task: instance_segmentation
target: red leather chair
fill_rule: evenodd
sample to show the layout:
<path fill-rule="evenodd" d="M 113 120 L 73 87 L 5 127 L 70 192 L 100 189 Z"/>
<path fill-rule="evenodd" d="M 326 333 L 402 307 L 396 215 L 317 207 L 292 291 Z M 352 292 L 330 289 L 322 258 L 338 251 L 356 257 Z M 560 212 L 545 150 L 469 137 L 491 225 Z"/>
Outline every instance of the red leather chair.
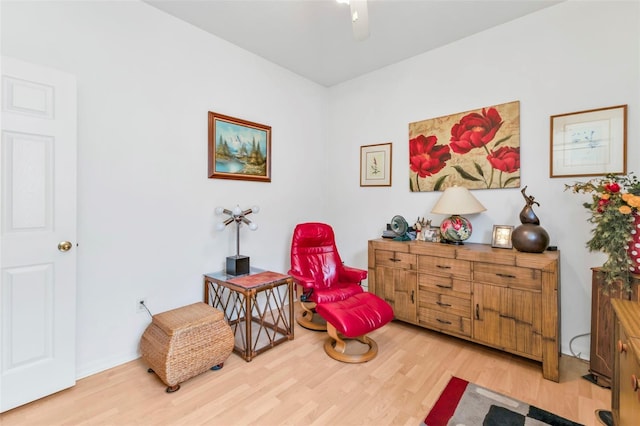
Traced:
<path fill-rule="evenodd" d="M 303 327 L 313 330 L 327 330 L 326 322 L 315 314 L 315 308 L 317 304 L 344 300 L 352 296 L 363 292 L 360 282 L 367 277 L 367 271 L 343 265 L 335 243 L 335 238 L 333 230 L 328 224 L 312 222 L 299 224 L 294 229 L 291 246 L 291 268 L 288 273 L 303 292 L 299 297 L 302 309 L 296 320 Z"/>
<path fill-rule="evenodd" d="M 333 230 L 329 225 L 321 223 L 304 223 L 296 226 L 293 235 L 291 250 L 291 268 L 288 273 L 302 290 L 300 297 L 302 310 L 296 321 L 302 326 L 314 330 L 326 330 L 328 334 L 324 347 L 326 353 L 336 360 L 349 363 L 361 363 L 373 359 L 377 353 L 377 343 L 366 335 L 391 321 L 394 316 L 392 307 L 385 301 L 372 293 L 364 292 L 360 284 L 361 280 L 367 277 L 367 271 L 360 269 L 344 266 L 337 251 Z M 349 353 L 347 346 L 348 340 L 357 340 L 370 348 L 365 352 Z"/>

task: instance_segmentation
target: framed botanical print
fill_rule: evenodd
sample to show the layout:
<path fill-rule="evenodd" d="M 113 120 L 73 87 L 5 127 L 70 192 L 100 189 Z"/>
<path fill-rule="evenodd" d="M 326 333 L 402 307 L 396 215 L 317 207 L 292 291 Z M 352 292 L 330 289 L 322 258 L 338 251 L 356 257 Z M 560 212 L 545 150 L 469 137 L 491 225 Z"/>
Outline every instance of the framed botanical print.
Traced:
<path fill-rule="evenodd" d="M 391 186 L 392 178 L 391 179 L 392 161 L 392 143 L 361 146 L 360 161 L 360 186 Z"/>
<path fill-rule="evenodd" d="M 600 176 L 610 174 L 626 174 L 626 141 L 627 105 L 609 107 L 575 112 L 551 116 L 550 121 L 551 136 L 550 157 L 550 177 Z"/>

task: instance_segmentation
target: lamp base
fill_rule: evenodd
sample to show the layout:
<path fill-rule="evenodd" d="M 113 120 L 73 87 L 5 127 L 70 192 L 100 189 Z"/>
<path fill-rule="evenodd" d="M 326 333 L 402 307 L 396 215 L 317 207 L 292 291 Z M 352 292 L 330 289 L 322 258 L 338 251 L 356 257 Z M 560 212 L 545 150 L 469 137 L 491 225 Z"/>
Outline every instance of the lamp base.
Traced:
<path fill-rule="evenodd" d="M 445 239 L 441 239 L 441 241 L 440 242 L 444 244 L 457 245 L 463 245 L 465 244 L 461 241 L 454 241 Z"/>
<path fill-rule="evenodd" d="M 444 242 L 452 244 L 461 244 L 471 236 L 472 230 L 471 223 L 464 217 L 457 215 L 453 215 L 445 220 L 441 223 L 440 229 L 441 233 L 441 238 Z"/>
<path fill-rule="evenodd" d="M 250 270 L 250 259 L 248 256 L 238 255 L 233 256 L 228 256 L 226 259 L 226 274 L 231 275 L 241 275 L 248 274 Z"/>

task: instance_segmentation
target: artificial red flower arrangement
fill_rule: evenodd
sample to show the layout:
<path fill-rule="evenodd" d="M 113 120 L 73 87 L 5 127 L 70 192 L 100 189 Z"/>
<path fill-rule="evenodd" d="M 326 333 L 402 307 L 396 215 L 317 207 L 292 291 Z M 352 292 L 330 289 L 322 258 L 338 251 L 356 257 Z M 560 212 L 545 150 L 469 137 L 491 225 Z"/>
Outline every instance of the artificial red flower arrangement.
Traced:
<path fill-rule="evenodd" d="M 640 274 L 640 227 L 640 182 L 632 172 L 626 175 L 617 175 L 609 174 L 605 176 L 592 179 L 586 182 L 578 182 L 571 185 L 565 185 L 565 190 L 571 189 L 575 193 L 591 194 L 592 198 L 590 202 L 586 202 L 582 205 L 590 211 L 591 215 L 587 221 L 595 225 L 591 232 L 592 236 L 586 245 L 589 251 L 601 251 L 609 257 L 601 269 L 605 275 L 605 284 L 608 289 L 614 282 L 620 282 L 624 291 L 631 292 L 632 273 Z"/>

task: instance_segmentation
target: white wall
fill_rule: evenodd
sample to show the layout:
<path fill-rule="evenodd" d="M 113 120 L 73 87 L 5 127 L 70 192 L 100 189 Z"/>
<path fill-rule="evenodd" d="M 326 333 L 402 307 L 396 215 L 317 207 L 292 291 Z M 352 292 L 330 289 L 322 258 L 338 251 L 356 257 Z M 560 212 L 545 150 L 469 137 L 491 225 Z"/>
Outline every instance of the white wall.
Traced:
<path fill-rule="evenodd" d="M 78 373 L 81 377 L 135 358 L 139 339 L 150 318 L 135 311 L 136 298 L 146 297 L 149 308 L 156 313 L 203 299 L 202 274 L 221 269 L 226 256 L 235 254 L 235 233 L 231 226 L 221 233 L 215 232 L 215 206 L 261 206 L 261 212 L 251 218 L 260 226 L 256 233 L 244 228 L 241 233 L 241 253 L 251 256 L 252 265 L 284 272 L 288 271 L 290 235 L 294 225 L 301 221 L 323 219 L 325 209 L 320 176 L 326 133 L 328 92 L 323 88 L 141 2 L 2 2 L 2 54 L 68 71 L 77 76 L 79 121 L 78 243 Z M 207 179 L 207 111 L 213 111 L 272 126 L 272 183 Z"/>
<path fill-rule="evenodd" d="M 295 223 L 308 220 L 326 220 L 334 225 L 344 262 L 366 268 L 366 240 L 378 237 L 387 221 L 397 213 L 410 219 L 429 215 L 438 194 L 408 192 L 408 123 L 512 100 L 521 101 L 522 182 L 542 205 L 536 210 L 553 243 L 562 250 L 562 350 L 567 354 L 570 337 L 589 331 L 590 267 L 602 263 L 602 258 L 585 252 L 589 229 L 579 197 L 562 191 L 567 179 L 548 179 L 549 115 L 619 104 L 629 104 L 629 169 L 639 171 L 638 123 L 640 14 L 637 3 L 567 2 L 327 90 L 139 2 L 2 2 L 2 53 L 76 74 L 78 80 L 79 132 L 78 374 L 79 378 L 137 357 L 137 343 L 150 318 L 135 312 L 135 299 L 144 296 L 155 313 L 201 299 L 203 273 L 221 269 L 224 258 L 234 252 L 234 232 L 214 233 L 214 207 L 259 204 L 263 210 L 253 218 L 261 226 L 255 234 L 243 229 L 242 250 L 257 265 L 279 271 L 288 270 L 290 234 Z M 273 126 L 273 183 L 261 183 L 207 179 L 207 114 L 210 110 Z M 518 189 L 476 191 L 477 196 L 490 210 L 473 218 L 475 242 L 489 242 L 492 224 L 516 224 L 523 201 Z M 359 146 L 393 141 L 393 186 L 389 188 L 359 188 Z M 588 340 L 578 339 L 573 348 L 584 356 L 588 353 Z"/>
<path fill-rule="evenodd" d="M 551 243 L 561 249 L 561 327 L 562 351 L 570 354 L 569 341 L 573 337 L 590 331 L 591 267 L 601 265 L 604 259 L 600 254 L 588 254 L 585 244 L 590 237 L 586 211 L 581 205 L 586 200 L 563 189 L 575 179 L 549 178 L 549 120 L 551 115 L 628 103 L 628 170 L 640 173 L 640 122 L 637 115 L 640 102 L 640 11 L 638 2 L 581 2 L 569 1 L 331 88 L 329 138 L 335 142 L 328 147 L 332 169 L 345 172 L 331 175 L 330 192 L 341 210 L 331 210 L 329 220 L 336 224 L 336 234 L 343 236 L 341 250 L 347 253 L 347 259 L 361 266 L 366 265 L 366 247 L 361 241 L 378 237 L 391 217 L 401 213 L 411 224 L 419 215 L 432 219 L 436 225 L 443 217 L 429 213 L 441 193 L 435 192 L 411 193 L 409 189 L 408 142 L 408 123 L 517 100 L 520 104 L 521 182 L 541 205 L 534 209 L 551 238 Z M 489 210 L 470 217 L 475 229 L 470 241 L 490 243 L 493 224 L 519 225 L 519 212 L 525 204 L 519 189 L 473 191 L 475 195 Z M 360 188 L 358 177 L 359 145 L 393 142 L 392 188 Z M 589 337 L 574 340 L 573 351 L 585 359 L 589 357 Z"/>

